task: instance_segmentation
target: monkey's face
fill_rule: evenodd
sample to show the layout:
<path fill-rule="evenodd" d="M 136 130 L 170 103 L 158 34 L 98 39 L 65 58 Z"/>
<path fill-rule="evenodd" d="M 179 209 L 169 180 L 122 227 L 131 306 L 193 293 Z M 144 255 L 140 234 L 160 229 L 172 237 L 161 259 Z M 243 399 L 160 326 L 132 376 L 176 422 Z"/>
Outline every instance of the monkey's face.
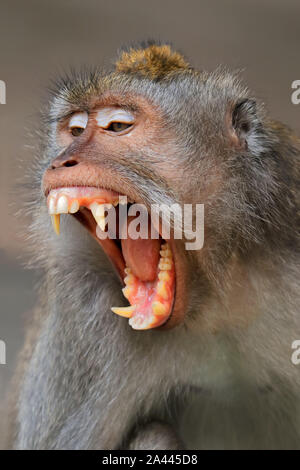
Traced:
<path fill-rule="evenodd" d="M 185 258 L 182 240 L 174 240 L 171 227 L 169 234 L 163 233 L 162 221 L 159 213 L 162 203 L 168 206 L 175 203 L 180 193 L 176 190 L 179 174 L 172 166 L 178 152 L 172 132 L 168 127 L 159 109 L 140 96 L 118 96 L 114 93 L 105 93 L 103 97 L 91 103 L 87 112 L 80 107 L 58 121 L 55 130 L 56 145 L 61 149 L 44 174 L 43 189 L 56 232 L 59 233 L 60 215 L 69 213 L 80 221 L 101 246 L 112 262 L 124 284 L 123 293 L 130 303 L 129 307 L 112 307 L 113 312 L 128 318 L 131 326 L 136 329 L 147 329 L 161 326 L 169 320 L 173 325 L 183 318 L 185 298 Z M 154 210 L 158 212 L 154 221 Z"/>

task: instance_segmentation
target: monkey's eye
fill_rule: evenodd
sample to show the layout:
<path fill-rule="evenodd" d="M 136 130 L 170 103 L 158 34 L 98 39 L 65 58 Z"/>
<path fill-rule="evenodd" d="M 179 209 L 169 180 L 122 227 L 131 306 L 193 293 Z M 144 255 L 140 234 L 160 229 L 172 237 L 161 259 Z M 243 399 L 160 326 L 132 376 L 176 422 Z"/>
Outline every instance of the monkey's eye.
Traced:
<path fill-rule="evenodd" d="M 76 137 L 83 133 L 84 129 L 86 128 L 88 121 L 88 115 L 85 111 L 81 113 L 76 113 L 71 116 L 69 123 L 69 127 L 71 134 L 75 137 Z"/>
<path fill-rule="evenodd" d="M 121 132 L 125 130 L 134 124 L 135 119 L 133 115 L 127 111 L 120 108 L 107 107 L 100 110 L 97 114 L 96 119 L 98 126 L 106 130 L 114 132 Z"/>
<path fill-rule="evenodd" d="M 132 125 L 130 124 L 119 122 L 113 122 L 107 127 L 107 131 L 108 130 L 115 132 L 120 132 L 130 127 Z"/>
<path fill-rule="evenodd" d="M 79 136 L 84 130 L 83 128 L 78 127 L 75 127 L 71 128 L 71 134 L 75 137 Z"/>

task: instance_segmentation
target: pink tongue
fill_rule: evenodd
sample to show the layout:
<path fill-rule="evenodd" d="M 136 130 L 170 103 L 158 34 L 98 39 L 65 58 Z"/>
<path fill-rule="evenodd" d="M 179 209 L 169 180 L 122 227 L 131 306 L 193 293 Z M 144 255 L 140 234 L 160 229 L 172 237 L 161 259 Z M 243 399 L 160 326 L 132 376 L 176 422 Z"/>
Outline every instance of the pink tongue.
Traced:
<path fill-rule="evenodd" d="M 142 281 L 155 281 L 157 274 L 157 267 L 159 262 L 161 241 L 156 239 L 133 239 L 127 238 L 121 240 L 123 256 L 127 267 L 130 267 L 134 275 Z M 128 225 L 129 225 L 131 217 L 128 217 Z"/>

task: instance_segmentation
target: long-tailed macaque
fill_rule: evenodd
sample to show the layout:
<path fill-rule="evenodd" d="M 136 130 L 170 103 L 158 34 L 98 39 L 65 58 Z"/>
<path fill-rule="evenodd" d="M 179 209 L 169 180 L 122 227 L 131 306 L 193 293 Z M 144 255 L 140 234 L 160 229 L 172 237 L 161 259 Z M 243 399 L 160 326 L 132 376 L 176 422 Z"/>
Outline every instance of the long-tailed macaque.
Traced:
<path fill-rule="evenodd" d="M 87 71 L 61 79 L 53 93 L 42 123 L 42 140 L 32 175 L 31 232 L 34 265 L 39 265 L 45 273 L 40 284 L 40 304 L 34 316 L 20 364 L 17 396 L 12 414 L 11 447 L 18 449 L 179 449 L 300 448 L 300 367 L 292 362 L 293 342 L 300 339 L 299 278 L 299 142 L 285 126 L 271 120 L 234 75 L 222 70 L 211 73 L 200 72 L 192 68 L 183 56 L 167 45 L 150 42 L 121 52 L 111 71 Z M 161 232 L 162 214 L 156 226 L 158 237 L 145 239 L 125 236 L 122 224 L 117 223 L 116 238 L 105 237 L 108 212 L 124 210 L 129 223 L 136 220 L 130 210 L 137 202 L 148 209 L 147 229 L 153 227 L 149 209 L 154 205 L 177 206 L 204 204 L 204 241 L 202 249 L 185 249 L 188 236 L 164 238 Z M 180 215 L 174 213 L 168 225 L 173 226 Z"/>

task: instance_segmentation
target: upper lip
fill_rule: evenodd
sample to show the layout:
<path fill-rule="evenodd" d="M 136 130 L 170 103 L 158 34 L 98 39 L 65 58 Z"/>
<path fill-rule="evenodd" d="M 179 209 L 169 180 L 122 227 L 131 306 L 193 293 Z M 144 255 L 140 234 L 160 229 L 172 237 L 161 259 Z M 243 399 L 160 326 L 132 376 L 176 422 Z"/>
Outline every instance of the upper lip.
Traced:
<path fill-rule="evenodd" d="M 111 190 L 121 194 L 125 194 L 129 200 L 139 203 L 143 203 L 141 198 L 132 185 L 123 179 L 118 185 L 118 178 L 115 171 L 113 171 L 108 168 L 100 168 L 99 165 L 95 165 L 91 163 L 80 163 L 73 167 L 65 168 L 47 169 L 44 174 L 42 185 L 43 191 L 46 197 L 52 189 L 55 189 L 63 187 L 72 187 L 76 186 L 81 187 L 90 187 L 101 188 Z M 122 190 L 119 189 L 122 184 Z"/>

